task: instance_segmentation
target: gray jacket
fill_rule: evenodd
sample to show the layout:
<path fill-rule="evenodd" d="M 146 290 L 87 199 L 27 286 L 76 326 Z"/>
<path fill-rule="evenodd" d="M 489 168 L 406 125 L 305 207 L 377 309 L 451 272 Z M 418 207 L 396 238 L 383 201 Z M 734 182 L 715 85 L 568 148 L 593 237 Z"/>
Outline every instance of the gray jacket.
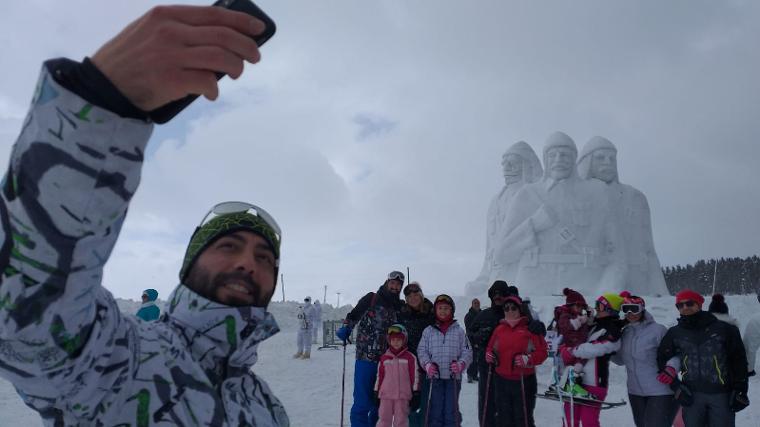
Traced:
<path fill-rule="evenodd" d="M 463 329 L 459 325 L 455 319 L 444 334 L 435 324 L 427 327 L 423 332 L 420 342 L 417 349 L 420 366 L 424 366 L 428 363 L 437 363 L 439 371 L 439 377 L 442 379 L 451 379 L 452 375 L 450 369 L 451 361 L 465 362 L 465 368 L 472 363 L 472 352 L 469 345 L 469 341 Z"/>
<path fill-rule="evenodd" d="M 0 375 L 13 383 L 26 404 L 39 412 L 46 426 L 285 426 L 290 423 L 284 409 L 264 381 L 250 370 L 256 361 L 258 344 L 279 330 L 272 315 L 263 308 L 225 306 L 208 300 L 180 284 L 168 299 L 166 311 L 157 322 L 144 322 L 120 312 L 112 295 L 102 287 L 103 268 L 118 237 L 130 200 L 138 185 L 146 145 L 153 126 L 137 120 L 125 119 L 92 105 L 56 83 L 44 69 L 21 135 L 13 148 L 9 170 L 0 193 L 2 295 L 0 299 Z"/>
<path fill-rule="evenodd" d="M 656 322 L 648 311 L 644 311 L 644 317 L 640 322 L 628 324 L 623 330 L 620 349 L 611 359 L 616 365 L 626 365 L 628 393 L 637 396 L 653 396 L 672 395 L 673 393 L 668 386 L 659 382 L 656 378 L 659 373 L 657 366 L 657 351 L 660 341 L 667 331 L 666 327 Z M 674 357 L 666 363 L 678 371 L 680 365 L 678 359 Z"/>

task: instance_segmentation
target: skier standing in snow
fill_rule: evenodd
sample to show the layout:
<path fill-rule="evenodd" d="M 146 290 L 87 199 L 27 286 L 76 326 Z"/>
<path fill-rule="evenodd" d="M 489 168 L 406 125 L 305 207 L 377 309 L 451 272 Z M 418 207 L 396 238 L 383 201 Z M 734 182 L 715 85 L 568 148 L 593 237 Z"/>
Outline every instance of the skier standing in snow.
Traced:
<path fill-rule="evenodd" d="M 471 328 L 474 321 L 477 316 L 481 311 L 479 299 L 475 298 L 471 302 L 471 306 L 466 315 L 464 320 L 466 332 L 467 332 L 468 338 L 471 336 Z M 472 383 L 478 380 L 478 368 L 477 363 L 472 363 L 467 369 L 468 383 Z M 474 351 L 474 345 L 471 340 L 471 345 Z"/>
<path fill-rule="evenodd" d="M 748 361 L 748 376 L 755 376 L 755 371 L 756 357 L 758 348 L 760 348 L 760 314 L 755 314 L 748 322 L 745 328 L 743 340 Z M 760 304 L 760 289 L 757 292 L 757 299 Z"/>
<path fill-rule="evenodd" d="M 411 281 L 403 290 L 405 299 L 405 303 L 401 308 L 399 315 L 399 323 L 403 325 L 407 331 L 409 351 L 416 356 L 419 343 L 424 329 L 433 324 L 435 320 L 435 316 L 432 302 L 425 298 L 419 282 Z M 422 427 L 424 422 L 424 415 L 426 408 L 426 401 L 420 400 L 415 400 L 411 406 L 409 416 L 409 425 L 412 427 Z M 420 366 L 418 364 L 419 375 L 421 379 L 420 390 L 422 395 L 427 396 L 430 384 Z"/>
<path fill-rule="evenodd" d="M 486 350 L 486 361 L 495 366 L 496 375 L 493 380 L 496 394 L 496 423 L 500 426 L 535 426 L 533 414 L 536 402 L 537 384 L 535 376 L 535 367 L 543 363 L 548 355 L 547 345 L 543 336 L 529 332 L 527 327 L 529 317 L 522 300 L 517 296 L 508 296 L 503 306 L 505 316 L 493 333 Z"/>
<path fill-rule="evenodd" d="M 154 289 L 146 289 L 143 293 L 141 298 L 142 300 L 142 304 L 139 310 L 137 311 L 136 316 L 141 319 L 145 321 L 154 321 L 158 319 L 160 314 L 160 310 L 156 303 L 158 292 Z"/>
<path fill-rule="evenodd" d="M 401 302 L 399 295 L 406 276 L 399 271 L 392 271 L 377 292 L 370 292 L 360 299 L 355 307 L 346 317 L 345 324 L 336 333 L 337 337 L 345 343 L 350 336 L 353 328 L 358 325 L 356 337 L 356 358 L 354 372 L 354 380 L 353 403 L 350 414 L 351 426 L 356 427 L 374 427 L 378 419 L 378 407 L 375 401 L 373 389 L 376 379 L 378 362 L 387 349 L 386 331 L 392 324 L 397 323 Z"/>
<path fill-rule="evenodd" d="M 310 359 L 312 340 L 312 332 L 314 328 L 314 322 L 315 314 L 313 305 L 311 303 L 311 297 L 307 296 L 304 300 L 304 304 L 299 307 L 298 313 L 297 352 L 293 357 L 297 359 Z"/>
<path fill-rule="evenodd" d="M 380 402 L 379 407 L 379 414 L 378 427 L 408 427 L 408 415 L 411 407 L 419 406 L 420 395 L 419 388 L 419 374 L 417 358 L 407 348 L 407 332 L 403 325 L 395 324 L 387 329 L 388 349 L 379 360 L 377 378 L 374 389 Z"/>
<path fill-rule="evenodd" d="M 312 331 L 312 344 L 318 344 L 318 331 L 322 329 L 322 307 L 319 300 L 315 300 L 313 305 L 314 313 L 314 323 Z"/>
<path fill-rule="evenodd" d="M 423 366 L 427 376 L 431 383 L 429 394 L 430 400 L 427 412 L 428 426 L 435 427 L 449 427 L 460 426 L 462 420 L 458 402 L 461 385 L 461 375 L 472 361 L 472 352 L 464 330 L 459 325 L 454 318 L 455 306 L 453 299 L 449 295 L 442 294 L 435 298 L 434 305 L 436 320 L 434 325 L 428 326 L 424 331 L 418 349 L 419 363 Z"/>
<path fill-rule="evenodd" d="M 584 359 L 582 382 L 584 389 L 588 391 L 592 398 L 602 401 L 606 398 L 609 384 L 609 364 L 612 354 L 620 349 L 621 327 L 621 322 L 619 318 L 619 311 L 623 301 L 623 297 L 613 293 L 606 293 L 597 298 L 595 305 L 596 315 L 586 342 L 574 347 L 562 346 L 560 350 L 562 359 L 566 364 L 577 359 Z M 571 405 L 565 402 L 565 414 L 572 426 L 595 427 L 599 426 L 600 407 L 577 404 Z"/>
<path fill-rule="evenodd" d="M 179 281 L 159 322 L 142 322 L 120 311 L 111 293 L 102 287 L 103 268 L 117 239 L 131 200 L 138 186 L 146 146 L 153 127 L 147 112 L 194 92 L 215 100 L 218 94 L 215 71 L 240 76 L 245 61 L 256 63 L 260 58 L 253 36 L 264 31 L 264 24 L 243 13 L 210 6 L 164 6 L 151 9 L 82 63 L 64 59 L 46 61 L 22 131 L 13 148 L 0 199 L 2 242 L 0 265 L 4 303 L 0 308 L 0 374 L 14 384 L 27 405 L 40 413 L 46 425 L 232 425 L 289 426 L 285 410 L 264 382 L 252 370 L 259 344 L 279 330 L 267 307 L 275 288 L 279 269 L 281 232 L 273 218 L 262 209 L 246 203 L 225 203 L 214 206 L 191 235 L 179 275 Z M 190 166 L 203 171 L 203 164 Z"/>
<path fill-rule="evenodd" d="M 701 309 L 705 299 L 698 293 L 688 288 L 676 293 L 676 306 L 680 315 L 677 325 L 670 328 L 663 338 L 658 348 L 657 360 L 661 375 L 657 378 L 662 382 L 668 384 L 676 384 L 677 372 L 671 367 L 666 366 L 666 362 L 676 355 L 680 359 L 682 379 L 680 387 L 685 387 L 687 391 L 679 391 L 679 402 L 682 406 L 683 419 L 687 426 L 731 427 L 735 425 L 735 413 L 749 406 L 747 374 L 747 359 L 738 328 L 728 323 L 720 321 L 712 314 Z"/>
<path fill-rule="evenodd" d="M 563 347 L 573 348 L 583 343 L 587 340 L 593 319 L 588 314 L 588 306 L 583 296 L 575 290 L 568 288 L 564 288 L 563 293 L 566 297 L 566 301 L 564 305 L 555 307 L 554 312 L 554 316 L 556 320 L 556 329 L 561 341 L 560 352 Z M 562 373 L 566 366 L 572 367 L 575 375 L 582 376 L 584 360 L 580 358 L 562 360 L 563 363 L 556 368 Z M 580 384 L 566 384 L 570 388 L 564 391 L 586 398 L 588 394 Z"/>
<path fill-rule="evenodd" d="M 636 427 L 668 427 L 672 425 L 678 408 L 671 389 L 657 380 L 658 373 L 657 360 L 657 349 L 662 338 L 667 331 L 666 327 L 656 322 L 650 312 L 645 309 L 645 302 L 643 298 L 625 292 L 620 294 L 625 298 L 620 310 L 625 317 L 625 326 L 623 327 L 620 350 L 610 358 L 614 363 L 626 366 L 629 402 Z M 666 362 L 673 372 L 680 366 L 677 356 Z"/>

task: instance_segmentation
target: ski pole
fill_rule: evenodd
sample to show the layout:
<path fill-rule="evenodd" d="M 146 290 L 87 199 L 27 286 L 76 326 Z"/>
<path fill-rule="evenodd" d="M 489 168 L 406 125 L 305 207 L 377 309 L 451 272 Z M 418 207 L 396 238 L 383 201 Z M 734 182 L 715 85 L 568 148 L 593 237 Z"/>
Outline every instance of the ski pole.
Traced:
<path fill-rule="evenodd" d="M 453 404 L 454 410 L 453 414 L 456 426 L 460 426 L 461 421 L 459 416 L 458 401 L 458 389 L 459 389 L 458 385 L 460 376 L 454 373 L 452 376 L 454 380 L 453 384 L 454 388 L 452 395 L 453 395 L 454 405 Z M 456 360 L 452 360 L 452 364 L 457 362 Z"/>
<path fill-rule="evenodd" d="M 484 396 L 483 411 L 482 413 L 480 427 L 484 427 L 485 423 L 488 406 L 488 402 L 490 387 L 493 368 L 493 364 L 489 364 L 487 376 L 486 386 Z"/>
<path fill-rule="evenodd" d="M 347 343 L 345 340 L 343 343 L 343 361 L 342 380 L 341 403 L 340 426 L 343 427 L 344 423 L 344 408 L 345 386 L 346 360 L 346 347 Z"/>
<path fill-rule="evenodd" d="M 434 382 L 435 378 L 431 376 L 429 383 L 430 383 L 425 413 L 424 422 L 423 426 L 428 427 L 428 420 L 431 402 L 432 392 Z"/>

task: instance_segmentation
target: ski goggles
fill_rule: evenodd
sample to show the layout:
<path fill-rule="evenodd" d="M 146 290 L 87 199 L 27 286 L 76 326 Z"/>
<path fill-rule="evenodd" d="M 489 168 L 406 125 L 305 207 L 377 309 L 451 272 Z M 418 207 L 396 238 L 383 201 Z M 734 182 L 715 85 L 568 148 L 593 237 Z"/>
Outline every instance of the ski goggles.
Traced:
<path fill-rule="evenodd" d="M 406 328 L 403 325 L 399 324 L 394 324 L 387 328 L 387 335 L 389 336 L 393 334 L 402 334 L 406 336 L 407 332 Z"/>
<path fill-rule="evenodd" d="M 265 222 L 271 229 L 277 242 L 272 242 L 279 246 L 281 243 L 281 237 L 282 233 L 278 224 L 270 214 L 262 208 L 249 203 L 236 201 L 229 201 L 216 204 L 210 209 L 201 222 L 198 227 L 202 227 L 209 222 L 218 216 L 235 213 L 247 213 L 259 218 Z"/>
<path fill-rule="evenodd" d="M 696 302 L 691 300 L 684 300 L 686 301 L 677 302 L 675 305 L 677 309 L 680 309 L 684 307 L 688 307 L 690 308 L 696 305 Z"/>
<path fill-rule="evenodd" d="M 399 271 L 393 271 L 388 274 L 388 280 L 397 280 L 401 282 L 403 284 L 404 280 L 405 282 L 405 277 L 403 273 Z"/>
<path fill-rule="evenodd" d="M 621 306 L 621 311 L 626 314 L 630 313 L 633 314 L 637 314 L 641 313 L 644 309 L 643 305 L 639 304 L 630 303 L 626 303 Z"/>

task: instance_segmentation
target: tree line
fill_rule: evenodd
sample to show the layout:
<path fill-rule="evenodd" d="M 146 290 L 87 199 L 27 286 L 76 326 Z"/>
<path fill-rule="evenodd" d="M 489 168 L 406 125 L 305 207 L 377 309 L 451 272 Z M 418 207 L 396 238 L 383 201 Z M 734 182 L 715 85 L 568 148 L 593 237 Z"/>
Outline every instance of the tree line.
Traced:
<path fill-rule="evenodd" d="M 689 264 L 685 266 L 665 267 L 663 271 L 667 287 L 670 293 L 674 294 L 685 288 L 690 288 L 704 295 L 711 295 L 713 291 L 713 281 L 715 281 L 715 292 L 725 294 L 744 294 L 758 292 L 760 288 L 760 257 L 754 255 L 746 258 L 720 258 L 717 262 L 717 269 L 715 259 L 697 261 L 694 265 Z"/>

